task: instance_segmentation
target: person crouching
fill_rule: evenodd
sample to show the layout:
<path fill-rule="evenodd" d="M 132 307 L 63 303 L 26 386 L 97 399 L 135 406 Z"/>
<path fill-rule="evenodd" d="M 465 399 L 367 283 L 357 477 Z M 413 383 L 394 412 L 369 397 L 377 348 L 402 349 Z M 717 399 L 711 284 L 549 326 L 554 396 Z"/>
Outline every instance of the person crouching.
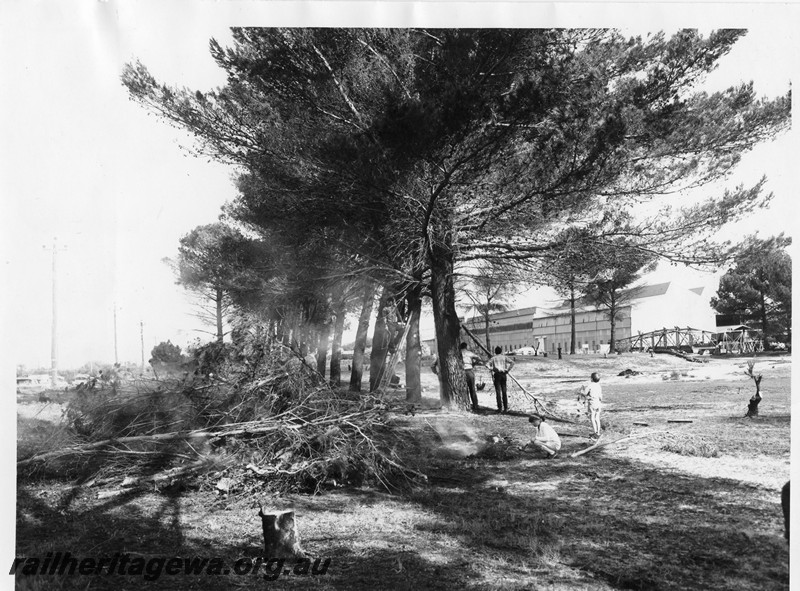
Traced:
<path fill-rule="evenodd" d="M 538 415 L 534 415 L 529 418 L 529 422 L 533 424 L 536 429 L 536 433 L 533 439 L 528 444 L 544 452 L 547 458 L 551 458 L 555 457 L 561 448 L 561 441 L 559 436 L 553 428 L 545 422 L 544 418 Z"/>

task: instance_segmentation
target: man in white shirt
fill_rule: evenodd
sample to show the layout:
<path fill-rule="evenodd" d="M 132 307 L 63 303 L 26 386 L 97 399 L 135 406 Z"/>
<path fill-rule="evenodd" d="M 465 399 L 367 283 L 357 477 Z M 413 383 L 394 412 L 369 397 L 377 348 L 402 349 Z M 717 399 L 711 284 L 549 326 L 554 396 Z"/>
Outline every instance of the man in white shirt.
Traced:
<path fill-rule="evenodd" d="M 489 359 L 488 364 L 492 372 L 493 383 L 495 388 L 497 405 L 498 412 L 508 412 L 507 389 L 507 376 L 514 365 L 514 360 L 502 354 L 502 348 L 498 346 L 494 348 L 495 355 Z"/>

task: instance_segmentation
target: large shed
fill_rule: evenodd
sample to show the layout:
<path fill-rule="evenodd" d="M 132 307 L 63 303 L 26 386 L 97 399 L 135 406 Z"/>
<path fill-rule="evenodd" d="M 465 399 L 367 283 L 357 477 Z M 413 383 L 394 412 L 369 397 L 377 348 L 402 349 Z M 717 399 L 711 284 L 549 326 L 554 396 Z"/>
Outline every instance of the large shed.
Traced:
<path fill-rule="evenodd" d="M 687 285 L 679 280 L 639 286 L 625 291 L 623 299 L 627 303 L 620 308 L 615 325 L 615 340 L 620 341 L 638 334 L 675 326 L 698 326 L 712 330 L 715 325 L 714 311 L 710 306 L 711 291 L 707 286 Z M 533 347 L 543 352 L 555 353 L 559 347 L 565 352 L 569 351 L 571 334 L 569 301 L 564 301 L 554 308 L 531 307 L 490 315 L 490 337 L 492 346 L 501 346 L 504 351 L 513 351 L 521 347 Z M 576 304 L 576 352 L 587 353 L 599 353 L 608 352 L 611 326 L 607 311 L 580 299 Z M 474 317 L 465 320 L 464 324 L 477 335 L 483 335 L 485 328 L 483 318 Z"/>

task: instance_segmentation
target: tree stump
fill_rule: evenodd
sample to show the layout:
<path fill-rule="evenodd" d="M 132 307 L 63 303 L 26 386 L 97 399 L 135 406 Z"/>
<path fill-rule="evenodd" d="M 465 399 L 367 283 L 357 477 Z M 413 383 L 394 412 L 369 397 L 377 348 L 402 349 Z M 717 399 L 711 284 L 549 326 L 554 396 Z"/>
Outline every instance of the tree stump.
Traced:
<path fill-rule="evenodd" d="M 762 376 L 758 375 L 753 377 L 756 387 L 756 392 L 750 399 L 748 404 L 748 408 L 747 412 L 746 417 L 752 418 L 758 416 L 758 406 L 762 398 L 760 391 L 760 385 Z"/>
<path fill-rule="evenodd" d="M 762 379 L 762 375 L 756 375 L 753 370 L 755 362 L 751 360 L 748 364 L 748 369 L 746 374 L 753 379 L 756 387 L 756 392 L 750 399 L 748 405 L 748 409 L 745 417 L 752 418 L 758 416 L 758 406 L 762 398 L 760 391 L 760 384 Z"/>
<path fill-rule="evenodd" d="M 265 559 L 305 557 L 305 553 L 300 546 L 300 540 L 296 525 L 295 514 L 293 510 L 270 513 L 264 513 L 262 508 L 258 512 L 262 520 L 262 524 L 265 548 Z"/>

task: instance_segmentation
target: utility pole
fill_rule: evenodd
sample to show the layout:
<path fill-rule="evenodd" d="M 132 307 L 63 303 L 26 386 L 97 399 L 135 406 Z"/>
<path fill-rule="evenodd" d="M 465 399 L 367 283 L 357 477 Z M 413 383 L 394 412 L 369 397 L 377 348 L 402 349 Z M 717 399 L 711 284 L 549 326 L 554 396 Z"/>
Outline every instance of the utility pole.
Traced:
<path fill-rule="evenodd" d="M 113 310 L 114 330 L 114 353 L 115 365 L 118 364 L 118 351 L 117 330 L 117 313 L 116 315 L 117 309 L 116 303 L 115 301 Z"/>
<path fill-rule="evenodd" d="M 56 388 L 58 373 L 58 358 L 57 335 L 57 250 L 65 250 L 66 246 L 59 247 L 57 243 L 57 238 L 54 237 L 52 247 L 43 246 L 44 249 L 50 248 L 52 253 L 52 313 L 51 336 L 51 387 Z"/>
<path fill-rule="evenodd" d="M 141 353 L 141 372 L 143 376 L 145 371 L 144 352 L 144 348 L 143 327 L 143 323 L 140 319 L 140 331 Z"/>

